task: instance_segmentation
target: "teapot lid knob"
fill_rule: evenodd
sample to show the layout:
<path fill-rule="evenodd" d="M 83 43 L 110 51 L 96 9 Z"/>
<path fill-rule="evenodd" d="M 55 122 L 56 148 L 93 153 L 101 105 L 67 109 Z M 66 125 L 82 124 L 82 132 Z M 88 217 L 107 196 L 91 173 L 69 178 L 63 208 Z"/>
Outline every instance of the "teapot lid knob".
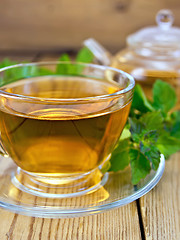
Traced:
<path fill-rule="evenodd" d="M 160 26 L 160 29 L 164 30 L 168 30 L 172 25 L 174 21 L 174 17 L 172 11 L 171 11 L 167 9 L 163 9 L 159 11 L 156 16 L 156 21 L 158 25 L 159 28 Z"/>
<path fill-rule="evenodd" d="M 165 55 L 169 54 L 178 54 L 179 57 L 180 51 L 180 28 L 172 26 L 174 19 L 173 13 L 170 10 L 166 9 L 162 9 L 157 13 L 156 18 L 157 26 L 152 26 L 144 28 L 135 33 L 128 36 L 127 41 L 128 45 L 135 49 L 146 49 L 146 55 L 152 53 Z"/>

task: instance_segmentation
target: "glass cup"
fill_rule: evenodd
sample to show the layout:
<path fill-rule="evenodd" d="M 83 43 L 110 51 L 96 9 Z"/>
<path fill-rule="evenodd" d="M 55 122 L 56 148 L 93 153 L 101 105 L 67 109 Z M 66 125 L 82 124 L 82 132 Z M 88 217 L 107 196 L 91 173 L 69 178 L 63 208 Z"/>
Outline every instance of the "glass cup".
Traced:
<path fill-rule="evenodd" d="M 16 171 L 12 172 L 12 182 L 17 188 L 21 190 L 37 196 L 53 198 L 58 198 L 71 197 L 89 193 L 96 190 L 104 184 L 108 178 L 108 174 L 101 173 L 101 168 L 105 162 L 109 160 L 111 153 L 115 147 L 126 122 L 129 112 L 135 83 L 133 78 L 125 72 L 109 67 L 90 64 L 66 62 L 48 62 L 44 63 L 36 63 L 20 64 L 0 69 L 0 115 L 1 153 L 4 157 L 9 156 L 17 166 Z"/>

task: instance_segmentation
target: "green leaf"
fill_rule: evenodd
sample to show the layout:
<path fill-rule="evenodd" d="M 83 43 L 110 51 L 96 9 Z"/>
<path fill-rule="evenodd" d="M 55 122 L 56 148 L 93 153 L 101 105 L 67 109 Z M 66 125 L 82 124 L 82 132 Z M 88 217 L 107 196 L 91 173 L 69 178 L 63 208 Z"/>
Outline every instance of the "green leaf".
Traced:
<path fill-rule="evenodd" d="M 71 60 L 68 54 L 64 53 L 66 54 L 62 54 L 59 59 L 59 61 L 64 62 L 70 62 Z"/>
<path fill-rule="evenodd" d="M 176 110 L 178 111 L 174 111 L 171 115 L 171 118 L 173 121 L 180 122 L 180 110 Z"/>
<path fill-rule="evenodd" d="M 9 60 L 10 59 L 6 58 L 4 60 L 0 62 L 0 68 L 2 68 L 17 64 L 17 62 Z M 4 71 L 3 77 L 0 77 L 0 86 L 2 86 L 8 83 L 9 78 L 9 74 L 7 73 L 10 71 L 6 71 L 5 73 Z"/>
<path fill-rule="evenodd" d="M 71 70 L 72 66 L 70 63 L 64 64 L 58 63 L 56 68 L 56 72 L 57 74 L 66 75 L 71 74 Z M 70 62 L 71 60 L 68 54 L 63 54 L 59 59 L 60 62 Z"/>
<path fill-rule="evenodd" d="M 148 130 L 156 130 L 160 128 L 162 128 L 162 124 L 163 120 L 162 114 L 158 111 L 157 112 L 155 111 L 153 112 L 149 112 L 143 115 L 140 120 L 145 125 L 146 129 L 146 130 L 150 131 Z"/>
<path fill-rule="evenodd" d="M 121 170 L 123 170 L 127 165 L 128 167 L 130 159 L 129 156 L 129 139 L 125 139 L 121 141 L 120 141 L 118 146 L 113 152 L 110 161 L 111 167 L 110 165 L 109 171 L 113 171 L 115 172 Z"/>
<path fill-rule="evenodd" d="M 163 120 L 162 116 L 160 112 L 149 112 L 144 114 L 143 114 L 141 118 L 137 119 L 138 118 L 129 118 L 130 128 L 132 139 L 134 142 L 139 143 L 140 141 L 144 141 L 145 138 L 151 139 L 151 142 L 153 139 L 157 134 L 156 130 L 158 129 L 158 130 L 162 129 L 163 125 L 162 124 Z"/>
<path fill-rule="evenodd" d="M 159 130 L 155 129 L 157 130 L 151 130 L 144 132 L 143 137 L 143 143 L 144 141 L 148 143 L 153 144 L 156 142 L 157 142 L 157 140 L 159 136 Z"/>
<path fill-rule="evenodd" d="M 11 59 L 5 58 L 4 60 L 0 62 L 0 68 L 6 67 L 9 66 L 17 64 L 17 62 L 13 61 L 9 60 Z"/>
<path fill-rule="evenodd" d="M 76 58 L 76 62 L 83 63 L 91 63 L 93 61 L 94 57 L 94 56 L 90 50 L 87 48 L 85 47 L 81 49 L 78 53 Z M 79 64 L 79 65 L 76 66 L 76 73 L 80 75 L 82 75 L 83 74 L 84 66 Z"/>
<path fill-rule="evenodd" d="M 163 81 L 159 80 L 157 80 L 154 85 L 153 88 L 153 107 L 157 110 L 162 110 L 162 112 L 166 113 L 174 107 L 176 103 L 177 99 L 175 91 L 171 85 Z"/>
<path fill-rule="evenodd" d="M 137 149 L 133 149 L 131 148 L 129 152 L 130 158 L 131 169 L 132 177 L 132 183 L 135 185 L 142 179 L 146 177 L 150 172 L 151 168 L 150 163 L 146 156 L 143 154 Z"/>
<path fill-rule="evenodd" d="M 152 164 L 152 168 L 155 170 L 157 170 L 160 162 L 160 156 L 161 156 L 160 152 L 156 146 L 152 145 L 152 143 L 150 143 L 144 142 L 146 143 L 142 143 L 140 147 L 141 152 L 143 153 Z"/>
<path fill-rule="evenodd" d="M 78 53 L 76 59 L 77 62 L 87 63 L 91 63 L 93 61 L 94 57 L 94 56 L 90 50 L 87 48 L 85 47 L 81 49 Z"/>
<path fill-rule="evenodd" d="M 171 114 L 172 123 L 171 136 L 175 137 L 176 138 L 180 139 L 180 111 L 176 111 Z"/>
<path fill-rule="evenodd" d="M 145 127 L 143 123 L 139 120 L 135 118 L 129 118 L 130 128 L 131 136 L 133 141 L 137 143 L 140 143 L 138 142 L 142 139 L 143 135 L 143 129 L 145 129 Z"/>
<path fill-rule="evenodd" d="M 39 68 L 37 71 L 38 75 L 42 76 L 53 75 L 56 73 L 51 70 L 46 68 Z M 37 74 L 36 73 L 36 75 L 37 75 Z"/>
<path fill-rule="evenodd" d="M 0 86 L 3 86 L 4 84 L 8 84 L 20 79 L 22 79 L 30 77 L 39 76 L 39 75 L 37 71 L 37 67 L 33 65 L 31 66 L 27 66 L 25 65 L 22 67 L 17 66 L 12 68 L 6 69 L 6 71 L 4 71 L 3 77 L 2 77 L 0 82 Z M 9 66 L 10 63 L 14 63 L 16 62 L 7 61 L 3 63 L 3 65 L 6 64 Z"/>
<path fill-rule="evenodd" d="M 122 132 L 120 137 L 120 141 L 128 138 L 131 136 L 131 133 L 129 129 L 125 126 L 124 130 Z"/>
<path fill-rule="evenodd" d="M 132 103 L 131 109 L 136 109 L 140 111 L 141 113 L 145 113 L 149 111 L 153 111 L 154 109 L 151 104 L 146 97 L 140 85 L 138 83 L 135 87 L 134 91 L 134 95 Z"/>
<path fill-rule="evenodd" d="M 145 127 L 143 123 L 138 119 L 134 118 L 129 118 L 130 128 L 130 130 L 131 134 L 135 133 L 140 134 L 144 128 Z"/>
<path fill-rule="evenodd" d="M 174 137 L 170 136 L 166 133 L 165 133 L 160 136 L 159 137 L 157 141 L 157 144 L 156 145 L 160 152 L 167 158 L 172 154 L 173 154 L 178 151 L 180 150 L 180 140 Z"/>

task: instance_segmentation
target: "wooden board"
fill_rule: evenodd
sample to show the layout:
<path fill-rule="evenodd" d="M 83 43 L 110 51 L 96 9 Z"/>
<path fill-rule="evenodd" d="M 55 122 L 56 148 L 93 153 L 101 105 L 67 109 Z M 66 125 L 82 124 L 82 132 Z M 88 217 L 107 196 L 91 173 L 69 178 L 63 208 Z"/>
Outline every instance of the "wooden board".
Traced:
<path fill-rule="evenodd" d="M 148 194 L 140 199 L 141 209 L 144 226 L 146 239 L 149 240 L 176 240 L 180 239 L 180 171 L 180 152 L 176 154 L 170 159 L 166 162 L 166 166 L 164 174 L 161 180 L 157 186 Z"/>
<path fill-rule="evenodd" d="M 82 239 L 91 240 L 99 240 L 126 239 L 137 240 L 141 239 L 137 211 L 135 202 L 124 207 L 101 214 L 92 216 L 76 218 L 64 219 L 54 219 L 34 218 L 13 214 L 3 210 L 0 210 L 0 216 L 3 221 L 1 219 L 0 226 L 0 239 L 3 240 L 41 240 L 65 239 L 72 240 L 78 240 Z"/>
<path fill-rule="evenodd" d="M 116 51 L 125 46 L 125 40 L 128 35 L 143 27 L 150 25 L 155 25 L 155 15 L 160 9 L 169 8 L 174 11 L 176 25 L 180 26 L 180 16 L 179 12 L 180 8 L 180 1 L 176 0 L 158 0 L 160 1 L 154 0 L 149 1 L 145 0 L 103 0 L 90 0 L 92 1 L 84 0 L 37 0 L 26 1 L 22 0 L 1 0 L 0 15 L 0 50 L 17 49 L 29 50 L 27 49 L 36 50 L 58 49 L 67 47 L 70 48 L 79 48 L 83 40 L 90 37 L 94 37 L 104 45 L 110 49 L 108 50 Z"/>

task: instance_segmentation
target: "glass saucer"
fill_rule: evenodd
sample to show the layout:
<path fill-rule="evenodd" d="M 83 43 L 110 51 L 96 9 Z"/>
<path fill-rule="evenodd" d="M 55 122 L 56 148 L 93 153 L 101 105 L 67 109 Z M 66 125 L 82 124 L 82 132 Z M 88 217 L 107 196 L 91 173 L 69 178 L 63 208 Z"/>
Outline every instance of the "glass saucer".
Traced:
<path fill-rule="evenodd" d="M 13 212 L 25 215 L 37 217 L 52 218 L 77 217 L 100 213 L 112 209 L 125 205 L 139 198 L 150 191 L 158 182 L 162 176 L 164 171 L 165 161 L 163 154 L 157 171 L 153 171 L 144 179 L 140 181 L 140 183 L 135 186 L 131 184 L 131 172 L 130 168 L 127 168 L 123 171 L 115 173 L 109 173 L 108 179 L 106 183 L 97 190 L 88 194 L 80 196 L 69 198 L 46 198 L 32 195 L 26 192 L 22 191 L 15 187 L 11 181 L 13 175 L 17 168 L 13 162 L 10 158 L 1 157 L 0 162 L 0 207 Z"/>

